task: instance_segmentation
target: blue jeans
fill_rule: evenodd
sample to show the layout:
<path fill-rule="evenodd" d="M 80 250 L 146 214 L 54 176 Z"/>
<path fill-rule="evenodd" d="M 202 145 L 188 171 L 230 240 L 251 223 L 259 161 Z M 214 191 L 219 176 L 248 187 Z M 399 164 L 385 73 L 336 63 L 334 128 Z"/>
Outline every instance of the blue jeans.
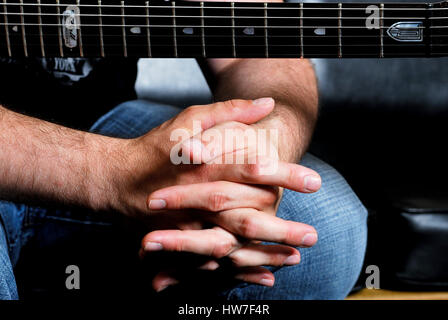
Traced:
<path fill-rule="evenodd" d="M 314 226 L 319 234 L 319 241 L 314 247 L 300 250 L 303 259 L 299 265 L 272 269 L 276 278 L 275 286 L 270 288 L 244 283 L 240 283 L 221 293 L 228 299 L 343 299 L 349 293 L 360 274 L 366 248 L 367 230 L 366 222 L 367 216 L 366 210 L 342 176 L 334 168 L 307 153 L 300 163 L 317 171 L 322 177 L 322 188 L 315 194 L 300 194 L 286 189 L 277 214 L 282 218 L 301 222 Z M 40 242 L 51 243 L 59 241 L 58 232 L 69 236 L 74 227 L 81 234 L 91 226 L 100 226 L 104 228 L 114 228 L 114 224 L 121 220 L 107 219 L 103 221 L 93 214 L 86 213 L 77 219 L 69 210 L 38 208 L 4 201 L 0 201 L 0 295 L 0 299 L 19 299 L 13 269 L 19 257 L 20 250 L 35 234 L 35 220 L 51 222 L 53 226 L 40 233 L 38 238 Z M 145 101 L 130 101 L 120 105 L 97 121 L 90 131 L 105 135 L 126 138 L 131 138 L 143 135 L 154 127 L 175 116 L 181 109 L 170 106 L 155 104 Z"/>

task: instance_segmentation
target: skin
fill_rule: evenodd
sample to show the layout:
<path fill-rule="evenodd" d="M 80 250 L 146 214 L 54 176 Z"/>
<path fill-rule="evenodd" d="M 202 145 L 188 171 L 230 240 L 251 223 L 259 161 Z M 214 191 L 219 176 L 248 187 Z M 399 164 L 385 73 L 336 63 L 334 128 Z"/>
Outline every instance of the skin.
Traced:
<path fill-rule="evenodd" d="M 173 130 L 182 128 L 192 132 L 192 120 L 201 121 L 203 131 L 218 125 L 250 125 L 267 116 L 274 109 L 274 101 L 266 98 L 262 104 L 251 101 L 233 100 L 206 106 L 194 106 L 141 137 L 134 139 L 117 139 L 69 129 L 51 123 L 21 115 L 0 107 L 0 170 L 0 197 L 5 200 L 33 203 L 54 202 L 86 207 L 98 211 L 111 210 L 120 212 L 131 217 L 143 219 L 150 229 L 160 233 L 151 234 L 153 242 L 162 243 L 163 229 L 171 228 L 184 229 L 187 234 L 168 234 L 172 244 L 171 250 L 184 251 L 220 257 L 231 254 L 238 267 L 252 267 L 236 273 L 236 278 L 272 286 L 273 281 L 267 271 L 260 270 L 259 265 L 276 265 L 293 263 L 286 258 L 297 255 L 298 251 L 285 245 L 313 245 L 305 241 L 307 234 L 315 234 L 314 228 L 299 223 L 283 221 L 270 214 L 254 216 L 257 211 L 267 210 L 269 202 L 274 203 L 277 196 L 267 189 L 253 187 L 258 184 L 286 187 L 299 191 L 312 192 L 305 184 L 307 177 L 320 177 L 313 171 L 301 166 L 284 162 L 279 162 L 279 174 L 268 176 L 259 174 L 259 165 L 198 165 L 176 166 L 171 163 L 169 156 L 174 143 L 169 138 Z M 213 216 L 207 212 L 190 214 L 180 211 L 181 217 L 174 215 L 152 215 L 149 194 L 169 186 L 190 185 L 201 183 L 216 183 L 220 181 L 239 185 L 242 195 L 251 193 L 252 211 L 240 209 L 246 204 L 235 199 L 234 203 L 216 202 L 213 208 L 200 207 L 217 211 L 223 206 L 228 209 Z M 208 188 L 202 199 L 231 199 L 233 186 L 214 184 L 215 188 Z M 251 240 L 263 240 L 283 243 L 283 245 L 264 247 L 256 243 L 242 245 L 236 238 L 236 234 Z M 213 245 L 214 250 L 202 247 L 200 239 L 205 236 L 214 240 L 205 242 Z M 204 224 L 211 222 L 217 225 L 211 229 L 202 229 Z M 277 225 L 279 232 L 271 233 L 272 227 Z M 163 243 L 164 248 L 170 251 L 170 244 Z M 197 245 L 191 245 L 195 238 Z"/>
<path fill-rule="evenodd" d="M 225 256 L 230 258 L 236 269 L 235 278 L 272 287 L 275 277 L 263 265 L 291 265 L 300 262 L 299 252 L 291 246 L 311 246 L 318 240 L 314 228 L 295 222 L 285 221 L 274 216 L 281 197 L 281 188 L 285 187 L 300 192 L 313 192 L 318 190 L 321 182 L 317 173 L 295 164 L 304 153 L 311 137 L 317 115 L 317 88 L 314 72 L 308 60 L 266 59 L 214 59 L 207 62 L 218 82 L 214 94 L 216 101 L 227 101 L 207 106 L 193 106 L 142 137 L 128 140 L 105 137 L 70 129 L 15 113 L 0 106 L 0 198 L 7 200 L 36 203 L 53 202 L 86 207 L 96 211 L 113 210 L 146 222 L 151 231 L 142 241 L 141 256 L 156 250 L 185 251 L 212 257 L 202 268 L 212 270 L 219 267 L 217 259 Z M 169 138 L 173 130 L 182 128 L 193 132 L 192 120 L 200 120 L 204 131 L 213 128 L 244 126 L 279 130 L 279 171 L 273 176 L 260 175 L 263 158 L 255 165 L 209 165 L 173 166 L 169 159 L 169 152 L 173 145 Z M 178 281 L 174 272 L 163 271 L 153 280 L 153 287 L 159 291 Z M 266 101 L 254 106 L 251 99 L 272 96 L 276 103 Z M 258 241 L 276 242 L 280 245 L 264 246 Z M 243 98 L 248 100 L 228 100 L 234 98 Z M 204 228 L 211 223 L 213 228 Z M 242 244 L 241 237 L 247 239 Z"/>
<path fill-rule="evenodd" d="M 236 98 L 252 99 L 257 97 L 266 96 L 273 97 L 276 102 L 275 109 L 266 117 L 251 125 L 255 128 L 274 129 L 279 130 L 279 143 L 278 147 L 280 160 L 293 163 L 297 163 L 305 152 L 309 144 L 317 118 L 318 106 L 317 82 L 314 70 L 309 60 L 303 59 L 208 59 L 207 62 L 209 70 L 216 80 L 216 86 L 213 93 L 215 100 L 219 101 Z M 273 274 L 262 268 L 258 267 L 251 270 L 246 269 L 236 278 L 249 282 L 272 286 L 275 280 Z M 159 291 L 180 281 L 177 271 L 174 269 L 169 271 L 163 271 L 153 280 L 153 287 Z M 195 243 L 198 234 L 192 233 L 188 235 L 180 233 L 165 233 L 166 237 L 170 237 L 172 242 Z M 173 188 L 164 191 L 167 198 L 176 199 L 184 199 L 187 188 Z M 282 188 L 278 188 L 276 192 L 276 199 L 262 212 L 274 215 L 281 199 Z M 184 200 L 184 208 L 191 208 L 202 209 L 206 202 L 194 203 Z M 251 252 L 243 252 L 248 264 L 255 259 Z M 146 241 L 151 241 L 151 233 L 142 240 L 142 251 L 145 251 Z M 216 260 L 212 260 L 209 269 L 217 269 L 219 265 Z M 320 186 L 320 179 L 313 180 L 316 186 Z M 259 200 L 265 197 L 262 193 L 257 196 Z M 239 2 L 261 2 L 257 0 L 251 1 L 244 0 Z M 232 260 L 232 251 L 227 255 Z M 314 244 L 318 237 L 309 242 Z M 271 2 L 284 2 L 281 0 L 276 0 Z M 299 256 L 298 251 L 292 254 Z M 205 235 L 203 243 L 207 243 Z M 233 263 L 238 267 L 238 263 Z M 179 200 L 170 200 L 175 202 Z M 243 205 L 251 205 L 247 203 Z"/>

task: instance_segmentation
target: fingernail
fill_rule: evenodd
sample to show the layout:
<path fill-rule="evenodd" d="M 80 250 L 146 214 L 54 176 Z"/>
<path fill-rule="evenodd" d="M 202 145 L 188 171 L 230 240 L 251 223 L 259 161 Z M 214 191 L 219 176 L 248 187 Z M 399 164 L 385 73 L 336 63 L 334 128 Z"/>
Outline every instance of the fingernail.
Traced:
<path fill-rule="evenodd" d="M 310 247 L 314 245 L 317 242 L 318 238 L 317 233 L 309 233 L 305 235 L 302 240 L 301 245 L 306 247 Z"/>
<path fill-rule="evenodd" d="M 304 177 L 304 187 L 307 192 L 314 192 L 318 190 L 321 186 L 321 179 L 319 176 L 313 175 L 309 175 Z"/>
<path fill-rule="evenodd" d="M 212 271 L 217 269 L 221 266 L 215 261 L 210 261 L 199 267 L 199 269 L 204 270 Z"/>
<path fill-rule="evenodd" d="M 158 210 L 162 209 L 166 207 L 166 201 L 162 199 L 153 199 L 149 201 L 148 205 L 149 209 L 154 210 Z"/>
<path fill-rule="evenodd" d="M 164 282 L 163 283 L 156 291 L 156 292 L 160 292 L 164 290 L 168 287 L 174 285 L 178 283 L 178 281 L 174 280 L 168 280 Z"/>
<path fill-rule="evenodd" d="M 260 280 L 259 284 L 266 286 L 271 287 L 274 285 L 274 280 L 265 278 L 265 279 Z"/>
<path fill-rule="evenodd" d="M 285 260 L 283 263 L 285 265 L 295 265 L 300 263 L 300 256 L 295 254 L 290 256 L 286 259 Z"/>
<path fill-rule="evenodd" d="M 146 242 L 144 247 L 145 251 L 159 251 L 163 250 L 163 248 L 162 244 L 154 242 Z"/>
<path fill-rule="evenodd" d="M 264 97 L 266 98 L 261 98 L 254 100 L 253 100 L 252 104 L 255 105 L 270 105 L 274 103 L 274 101 L 273 99 L 269 97 Z"/>
<path fill-rule="evenodd" d="M 164 285 L 160 287 L 155 291 L 158 293 L 166 289 L 169 285 Z"/>

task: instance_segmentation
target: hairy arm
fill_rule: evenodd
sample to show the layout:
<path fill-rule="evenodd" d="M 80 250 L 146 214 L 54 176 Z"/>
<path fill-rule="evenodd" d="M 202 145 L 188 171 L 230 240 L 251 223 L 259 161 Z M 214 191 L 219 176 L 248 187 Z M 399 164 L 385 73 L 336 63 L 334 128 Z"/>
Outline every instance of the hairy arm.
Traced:
<path fill-rule="evenodd" d="M 318 99 L 316 77 L 312 66 L 309 60 L 299 59 L 210 59 L 208 63 L 217 80 L 214 95 L 216 100 L 226 100 L 232 98 L 250 99 L 267 96 L 274 98 L 276 102 L 275 111 L 256 125 L 267 129 L 274 128 L 279 130 L 279 154 L 281 159 L 285 161 L 298 161 L 304 153 L 310 141 L 317 117 L 318 107 Z"/>
<path fill-rule="evenodd" d="M 70 129 L 61 126 L 13 112 L 1 106 L 0 108 L 0 199 L 13 201 L 38 202 L 46 201 L 77 205 L 87 206 L 95 209 L 100 198 L 98 182 L 103 180 L 104 163 L 100 163 L 109 150 L 119 139 L 110 138 L 89 133 Z"/>

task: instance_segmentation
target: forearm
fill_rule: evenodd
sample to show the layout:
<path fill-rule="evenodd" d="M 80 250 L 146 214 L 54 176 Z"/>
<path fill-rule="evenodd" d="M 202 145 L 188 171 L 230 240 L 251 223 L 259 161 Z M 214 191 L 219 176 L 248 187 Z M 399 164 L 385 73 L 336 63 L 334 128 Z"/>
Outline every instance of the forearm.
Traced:
<path fill-rule="evenodd" d="M 276 101 L 275 111 L 268 117 L 258 124 L 265 128 L 274 128 L 279 130 L 279 149 L 281 160 L 296 161 L 302 156 L 310 142 L 317 116 L 317 109 L 318 100 L 316 79 L 314 71 L 309 61 L 301 59 L 252 59 L 226 60 L 215 59 L 209 60 L 209 64 L 217 79 L 217 83 L 214 94 L 216 100 L 226 100 L 232 98 L 241 98 L 250 99 L 268 96 L 273 97 Z"/>
<path fill-rule="evenodd" d="M 49 201 L 73 205 L 87 206 L 94 209 L 100 207 L 99 203 L 103 197 L 99 193 L 104 168 L 100 160 L 107 154 L 107 147 L 111 147 L 117 139 L 110 138 L 70 129 L 54 124 L 12 112 L 0 106 L 0 199 L 16 201 L 35 202 Z"/>

